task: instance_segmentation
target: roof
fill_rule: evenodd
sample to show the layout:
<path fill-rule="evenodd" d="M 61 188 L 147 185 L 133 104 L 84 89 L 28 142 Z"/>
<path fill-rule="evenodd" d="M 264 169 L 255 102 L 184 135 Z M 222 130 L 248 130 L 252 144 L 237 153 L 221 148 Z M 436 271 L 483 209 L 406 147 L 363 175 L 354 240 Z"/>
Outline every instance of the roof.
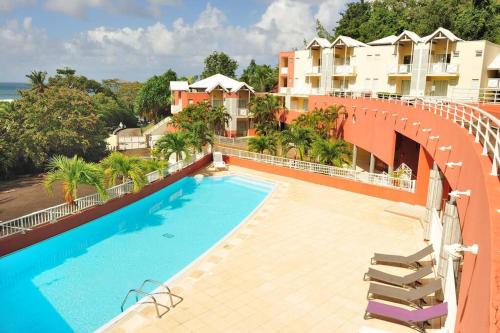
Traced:
<path fill-rule="evenodd" d="M 422 42 L 426 43 L 438 36 L 443 36 L 447 38 L 451 41 L 454 42 L 458 41 L 462 41 L 462 39 L 461 39 L 455 35 L 450 31 L 444 28 L 440 27 L 435 31 L 431 34 L 421 39 Z"/>
<path fill-rule="evenodd" d="M 488 65 L 487 69 L 490 70 L 500 70 L 500 55 L 497 55 L 495 59 Z"/>
<path fill-rule="evenodd" d="M 344 44 L 349 47 L 361 47 L 368 46 L 368 45 L 364 43 L 347 36 L 342 36 L 342 35 L 338 37 L 331 43 L 331 47 L 335 46 L 337 43 L 341 41 Z"/>
<path fill-rule="evenodd" d="M 395 43 L 403 38 L 412 40 L 415 44 L 423 40 L 422 39 L 419 35 L 412 31 L 406 30 L 404 30 L 401 34 L 397 36 L 396 40 L 393 42 Z"/>
<path fill-rule="evenodd" d="M 189 90 L 189 86 L 187 81 L 170 81 L 170 90 L 173 91 L 185 91 Z"/>
<path fill-rule="evenodd" d="M 393 35 L 392 35 L 367 43 L 369 45 L 391 45 L 395 43 L 398 37 Z"/>
<path fill-rule="evenodd" d="M 315 37 L 309 42 L 306 48 L 307 49 L 308 49 L 316 42 L 320 47 L 324 48 L 328 48 L 330 47 L 330 43 L 327 39 L 318 37 Z"/>
<path fill-rule="evenodd" d="M 232 92 L 238 92 L 241 88 L 245 87 L 251 91 L 254 92 L 253 88 L 244 82 L 241 82 L 228 77 L 221 74 L 216 74 L 214 75 L 189 85 L 189 88 L 196 89 L 205 89 L 206 92 L 211 92 L 214 88 L 220 87 L 224 90 Z"/>

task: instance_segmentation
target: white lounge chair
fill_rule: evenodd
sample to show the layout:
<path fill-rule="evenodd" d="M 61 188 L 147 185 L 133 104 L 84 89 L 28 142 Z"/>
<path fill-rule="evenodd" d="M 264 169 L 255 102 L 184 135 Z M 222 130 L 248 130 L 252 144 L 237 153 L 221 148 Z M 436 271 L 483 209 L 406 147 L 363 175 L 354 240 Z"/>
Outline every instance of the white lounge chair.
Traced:
<path fill-rule="evenodd" d="M 213 152 L 213 164 L 216 169 L 227 169 L 227 166 L 223 159 L 223 156 L 221 152 Z"/>

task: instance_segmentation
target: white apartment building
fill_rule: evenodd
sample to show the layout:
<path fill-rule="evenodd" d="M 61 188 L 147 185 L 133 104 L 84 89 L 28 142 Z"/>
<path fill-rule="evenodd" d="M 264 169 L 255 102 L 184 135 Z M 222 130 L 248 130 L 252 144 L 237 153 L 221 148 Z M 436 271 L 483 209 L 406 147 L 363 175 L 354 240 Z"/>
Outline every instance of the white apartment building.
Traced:
<path fill-rule="evenodd" d="M 302 50 L 280 53 L 279 66 L 279 94 L 284 96 L 288 108 L 302 110 L 307 109 L 307 96 L 312 95 L 345 94 L 354 94 L 373 95 L 385 93 L 400 96 L 436 96 L 452 98 L 473 99 L 486 94 L 496 97 L 500 103 L 500 45 L 485 41 L 464 41 L 445 28 L 440 28 L 429 35 L 422 38 L 412 31 L 404 31 L 398 36 L 389 36 L 366 44 L 346 36 L 340 36 L 331 43 L 325 39 L 316 37 Z"/>

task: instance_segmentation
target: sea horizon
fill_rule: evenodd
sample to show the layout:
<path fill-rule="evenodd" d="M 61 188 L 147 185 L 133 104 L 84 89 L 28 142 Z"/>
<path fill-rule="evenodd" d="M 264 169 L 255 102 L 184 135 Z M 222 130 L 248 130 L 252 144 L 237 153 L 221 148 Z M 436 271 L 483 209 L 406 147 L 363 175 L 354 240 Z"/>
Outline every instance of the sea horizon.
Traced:
<path fill-rule="evenodd" d="M 18 90 L 23 90 L 28 89 L 30 88 L 30 84 L 25 82 L 0 82 L 0 100 L 8 100 L 19 99 L 20 95 L 18 94 Z"/>

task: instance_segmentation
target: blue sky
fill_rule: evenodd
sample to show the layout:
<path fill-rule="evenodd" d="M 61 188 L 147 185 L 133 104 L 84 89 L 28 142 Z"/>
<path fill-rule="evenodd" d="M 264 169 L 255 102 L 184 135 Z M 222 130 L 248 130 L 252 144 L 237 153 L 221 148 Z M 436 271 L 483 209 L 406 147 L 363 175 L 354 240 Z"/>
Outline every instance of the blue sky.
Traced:
<path fill-rule="evenodd" d="M 68 66 L 75 68 L 82 74 L 98 79 L 116 77 L 128 80 L 142 80 L 171 68 L 181 75 L 197 74 L 202 70 L 204 58 L 214 50 L 226 52 L 238 61 L 240 72 L 253 57 L 260 63 L 276 64 L 278 51 L 301 46 L 304 38 L 309 39 L 314 35 L 315 18 L 319 18 L 326 25 L 332 28 L 347 0 L 311 0 L 307 1 L 285 0 L 213 0 L 209 1 L 191 0 L 0 0 L 0 44 L 3 50 L 0 54 L 0 81 L 24 81 L 24 75 L 33 69 L 46 70 L 52 74 L 57 67 Z"/>

